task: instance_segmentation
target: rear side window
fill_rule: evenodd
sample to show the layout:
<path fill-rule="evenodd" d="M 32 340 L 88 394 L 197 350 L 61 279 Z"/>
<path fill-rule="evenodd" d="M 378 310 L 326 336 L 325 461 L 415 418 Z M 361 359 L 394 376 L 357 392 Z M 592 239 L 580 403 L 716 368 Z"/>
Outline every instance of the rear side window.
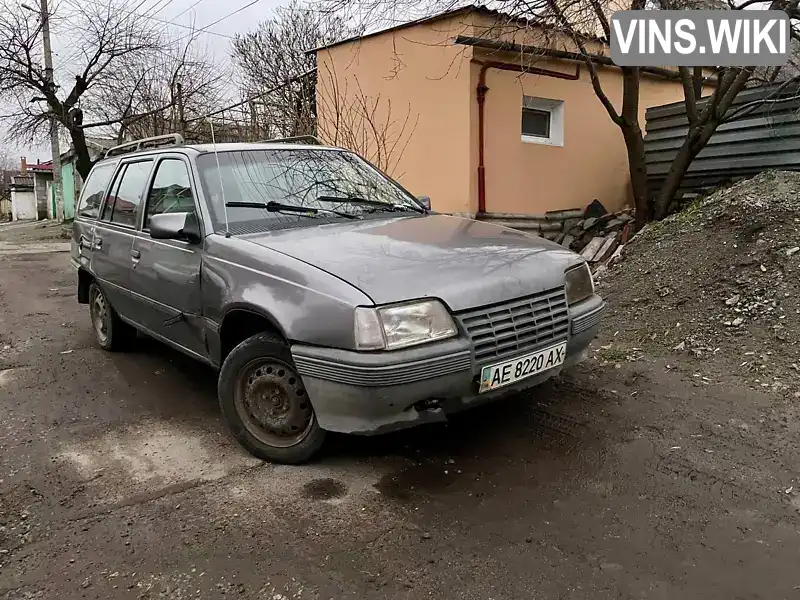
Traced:
<path fill-rule="evenodd" d="M 147 160 L 126 164 L 114 184 L 103 211 L 102 219 L 121 225 L 135 228 L 137 209 L 145 188 L 153 160 Z"/>
<path fill-rule="evenodd" d="M 98 218 L 99 208 L 113 172 L 115 165 L 114 163 L 107 163 L 98 166 L 91 171 L 83 187 L 77 211 L 78 215 L 90 218 Z"/>

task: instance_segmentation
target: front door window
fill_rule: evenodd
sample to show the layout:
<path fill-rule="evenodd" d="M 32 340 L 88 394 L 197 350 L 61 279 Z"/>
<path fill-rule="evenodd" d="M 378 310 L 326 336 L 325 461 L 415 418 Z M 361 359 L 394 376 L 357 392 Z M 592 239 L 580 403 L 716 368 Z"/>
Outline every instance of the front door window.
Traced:
<path fill-rule="evenodd" d="M 185 162 L 179 159 L 166 158 L 159 163 L 152 185 L 148 194 L 145 220 L 143 229 L 148 231 L 150 218 L 154 215 L 168 213 L 195 213 L 195 205 L 190 183 L 189 173 Z"/>

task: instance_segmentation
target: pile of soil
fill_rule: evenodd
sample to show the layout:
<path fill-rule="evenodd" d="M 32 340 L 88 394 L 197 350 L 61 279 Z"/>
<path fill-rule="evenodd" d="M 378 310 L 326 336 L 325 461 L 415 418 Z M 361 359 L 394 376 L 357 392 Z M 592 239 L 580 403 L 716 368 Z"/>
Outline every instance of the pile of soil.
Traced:
<path fill-rule="evenodd" d="M 700 199 L 681 212 L 646 227 L 626 245 L 620 260 L 598 275 L 598 288 L 611 305 L 598 358 L 608 361 L 641 360 L 645 355 L 662 357 L 698 371 L 692 374 L 707 384 L 735 378 L 743 384 L 800 397 L 800 172 L 766 172 Z"/>

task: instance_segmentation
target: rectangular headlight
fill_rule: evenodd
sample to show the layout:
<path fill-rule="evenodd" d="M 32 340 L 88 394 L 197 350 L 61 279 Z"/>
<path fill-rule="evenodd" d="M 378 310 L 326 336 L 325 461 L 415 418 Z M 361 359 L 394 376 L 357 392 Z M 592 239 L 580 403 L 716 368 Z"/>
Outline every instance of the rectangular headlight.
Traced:
<path fill-rule="evenodd" d="M 375 308 L 360 307 L 356 309 L 356 345 L 358 349 L 365 350 L 385 349 L 392 350 L 452 337 L 457 334 L 457 329 L 446 308 L 438 300 L 428 300 L 412 303 Z"/>
<path fill-rule="evenodd" d="M 579 302 L 593 295 L 594 291 L 594 284 L 592 275 L 588 263 L 584 262 L 580 265 L 572 268 L 565 272 L 566 286 L 566 298 L 569 305 Z"/>

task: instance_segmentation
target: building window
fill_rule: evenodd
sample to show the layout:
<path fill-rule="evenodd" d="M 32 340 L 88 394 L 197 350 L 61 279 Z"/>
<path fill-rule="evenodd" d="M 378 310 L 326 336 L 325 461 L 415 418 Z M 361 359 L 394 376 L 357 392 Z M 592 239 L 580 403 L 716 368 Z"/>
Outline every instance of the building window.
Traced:
<path fill-rule="evenodd" d="M 528 108 L 523 107 L 522 114 L 522 136 L 531 136 L 543 138 L 550 138 L 550 127 L 551 115 L 550 111 Z"/>
<path fill-rule="evenodd" d="M 563 146 L 564 138 L 563 132 L 564 128 L 564 101 L 523 96 L 521 127 L 521 138 L 523 142 L 534 143 L 556 146 Z"/>

